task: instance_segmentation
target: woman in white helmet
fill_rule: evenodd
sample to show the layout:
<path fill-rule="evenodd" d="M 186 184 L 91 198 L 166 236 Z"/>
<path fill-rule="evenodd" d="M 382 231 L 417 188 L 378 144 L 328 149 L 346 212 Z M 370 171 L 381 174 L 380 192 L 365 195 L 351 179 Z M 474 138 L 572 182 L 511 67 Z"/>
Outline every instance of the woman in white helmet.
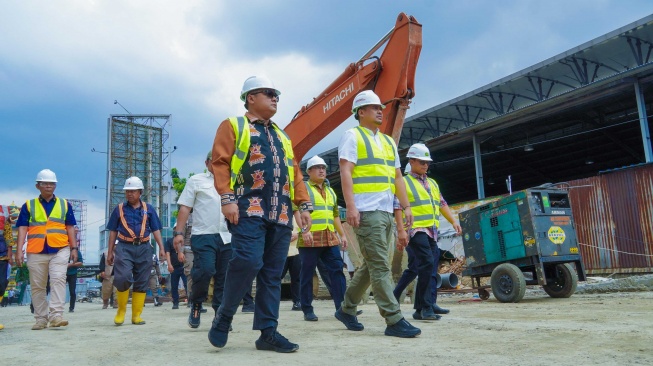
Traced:
<path fill-rule="evenodd" d="M 106 227 L 110 231 L 109 238 L 109 247 L 107 257 L 107 263 L 114 266 L 114 285 L 117 290 L 117 296 L 118 310 L 113 322 L 117 325 L 122 325 L 124 321 L 129 294 L 129 289 L 133 284 L 132 303 L 132 324 L 141 325 L 146 323 L 141 317 L 144 305 L 152 263 L 153 248 L 150 243 L 150 236 L 154 236 L 159 248 L 160 255 L 165 255 L 161 233 L 161 223 L 153 206 L 140 200 L 144 185 L 139 177 L 131 177 L 126 180 L 123 188 L 127 202 L 121 203 L 114 208 Z"/>

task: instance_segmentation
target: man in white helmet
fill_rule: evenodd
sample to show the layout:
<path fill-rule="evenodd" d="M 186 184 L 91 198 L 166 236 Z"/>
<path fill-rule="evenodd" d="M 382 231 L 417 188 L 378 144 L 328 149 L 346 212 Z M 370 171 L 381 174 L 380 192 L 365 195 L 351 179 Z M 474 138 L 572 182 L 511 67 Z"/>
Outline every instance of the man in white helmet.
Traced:
<path fill-rule="evenodd" d="M 367 289 L 371 283 L 375 301 L 387 325 L 384 335 L 408 338 L 418 336 L 422 332 L 405 320 L 401 312 L 399 304 L 392 292 L 394 286 L 389 265 L 389 254 L 395 240 L 394 235 L 393 201 L 396 194 L 405 213 L 407 228 L 412 225 L 413 218 L 400 168 L 401 168 L 396 145 L 392 138 L 380 132 L 378 128 L 382 121 L 384 108 L 378 96 L 373 91 L 363 91 L 356 96 L 353 103 L 352 111 L 359 122 L 359 126 L 346 131 L 341 140 L 338 149 L 342 189 L 347 211 L 347 222 L 354 228 L 363 258 L 363 264 L 355 273 L 346 292 L 341 308 L 336 311 L 335 316 L 351 331 L 361 331 L 364 327 L 356 318 L 357 306 L 364 297 L 368 296 Z"/>
<path fill-rule="evenodd" d="M 414 218 L 413 226 L 406 231 L 401 223 L 402 217 L 399 205 L 395 201 L 395 219 L 397 223 L 398 239 L 398 250 L 405 248 L 408 254 L 408 267 L 403 273 L 394 290 L 394 296 L 398 299 L 409 283 L 418 278 L 415 297 L 413 318 L 417 320 L 439 320 L 441 315 L 449 313 L 448 309 L 441 308 L 436 304 L 437 296 L 436 276 L 438 272 L 438 264 L 440 253 L 437 243 L 437 233 L 440 215 L 444 216 L 453 226 L 459 235 L 462 230 L 440 192 L 438 185 L 435 180 L 427 176 L 428 167 L 432 160 L 429 149 L 423 144 L 419 143 L 411 146 L 407 154 L 409 160 L 406 170 L 407 174 L 403 179 L 405 183 Z"/>
<path fill-rule="evenodd" d="M 336 194 L 326 181 L 326 162 L 320 157 L 316 155 L 307 161 L 307 172 L 310 178 L 305 184 L 313 205 L 312 220 L 312 226 L 310 230 L 302 231 L 297 244 L 301 261 L 300 284 L 300 301 L 305 321 L 318 321 L 312 305 L 313 297 L 313 275 L 319 260 L 323 262 L 329 281 L 331 296 L 335 304 L 335 310 L 339 308 L 343 300 L 346 287 L 346 279 L 343 272 L 343 263 L 339 247 L 347 248 L 347 241 L 340 220 Z"/>
<path fill-rule="evenodd" d="M 139 177 L 131 177 L 126 180 L 123 190 L 125 191 L 126 201 L 115 207 L 107 224 L 107 228 L 110 232 L 107 259 L 107 264 L 114 266 L 114 285 L 117 290 L 117 313 L 114 319 L 114 324 L 119 326 L 124 323 L 130 288 L 133 284 L 132 301 L 132 324 L 139 325 L 146 324 L 141 317 L 145 301 L 149 278 L 153 260 L 153 248 L 150 242 L 150 236 L 154 236 L 159 249 L 160 260 L 165 260 L 165 251 L 160 230 L 162 226 L 158 216 L 153 206 L 141 200 L 141 196 L 144 189 L 143 183 Z"/>
<path fill-rule="evenodd" d="M 226 345 L 231 322 L 241 300 L 256 277 L 256 293 L 253 329 L 261 331 L 261 336 L 255 343 L 257 350 L 272 350 L 285 353 L 296 351 L 299 346 L 277 333 L 281 288 L 281 275 L 288 253 L 292 230 L 293 203 L 299 208 L 302 229 L 310 230 L 312 205 L 303 182 L 303 176 L 295 160 L 290 139 L 271 119 L 276 113 L 280 93 L 268 78 L 254 75 L 245 81 L 240 96 L 247 110 L 244 116 L 228 118 L 221 123 L 217 130 L 213 145 L 212 160 L 215 187 L 221 197 L 221 207 L 232 235 L 232 256 L 230 260 L 225 282 L 223 299 L 209 332 L 209 342 L 220 349 Z"/>
<path fill-rule="evenodd" d="M 34 308 L 34 317 L 36 321 L 32 329 L 39 330 L 49 327 L 59 327 L 68 325 L 68 321 L 63 318 L 63 314 L 66 294 L 65 288 L 66 282 L 66 275 L 69 259 L 76 261 L 78 248 L 74 229 L 76 222 L 72 206 L 66 199 L 62 199 L 54 195 L 57 183 L 56 173 L 48 169 L 43 169 L 36 176 L 36 187 L 40 192 L 39 197 L 28 201 L 22 206 L 16 225 L 18 229 L 16 263 L 18 267 L 22 266 L 25 243 L 27 238 L 27 265 L 29 270 L 32 301 Z M 49 304 L 46 296 L 46 287 L 50 276 L 50 299 Z"/>

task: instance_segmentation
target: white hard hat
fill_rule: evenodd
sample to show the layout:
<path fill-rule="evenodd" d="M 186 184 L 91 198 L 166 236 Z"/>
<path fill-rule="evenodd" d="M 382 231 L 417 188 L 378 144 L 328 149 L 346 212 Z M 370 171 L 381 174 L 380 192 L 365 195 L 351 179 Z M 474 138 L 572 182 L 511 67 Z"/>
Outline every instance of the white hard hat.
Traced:
<path fill-rule="evenodd" d="M 355 98 L 352 107 L 352 113 L 355 114 L 358 109 L 363 106 L 370 105 L 380 105 L 383 110 L 386 107 L 381 103 L 380 99 L 372 90 L 366 90 L 359 93 Z"/>
<path fill-rule="evenodd" d="M 411 171 L 411 167 L 410 163 L 407 163 L 404 171 L 405 174 L 409 174 Z"/>
<path fill-rule="evenodd" d="M 307 170 L 308 170 L 312 167 L 318 165 L 322 165 L 326 167 L 327 164 L 326 163 L 322 158 L 317 155 L 314 156 L 308 160 L 307 165 Z"/>
<path fill-rule="evenodd" d="M 282 93 L 277 89 L 269 78 L 265 76 L 251 76 L 245 80 L 241 93 L 240 98 L 243 101 L 245 101 L 247 93 L 254 90 L 267 88 L 275 90 L 277 97 Z"/>
<path fill-rule="evenodd" d="M 52 171 L 49 169 L 44 169 L 37 173 L 36 180 L 36 182 L 57 182 L 56 174 Z"/>
<path fill-rule="evenodd" d="M 433 161 L 431 158 L 429 149 L 422 143 L 416 143 L 411 146 L 408 151 L 407 156 L 409 158 L 414 158 L 425 161 Z"/>
<path fill-rule="evenodd" d="M 125 186 L 124 184 L 123 190 L 133 190 L 144 189 L 144 186 L 142 181 L 139 177 L 132 176 L 125 181 Z"/>

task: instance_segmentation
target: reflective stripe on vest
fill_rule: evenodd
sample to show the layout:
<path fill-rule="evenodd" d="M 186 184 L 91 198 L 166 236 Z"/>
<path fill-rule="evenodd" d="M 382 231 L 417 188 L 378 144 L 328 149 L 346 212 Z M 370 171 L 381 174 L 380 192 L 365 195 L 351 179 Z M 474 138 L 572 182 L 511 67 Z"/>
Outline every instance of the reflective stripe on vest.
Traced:
<path fill-rule="evenodd" d="M 235 147 L 235 151 L 231 161 L 230 188 L 232 191 L 249 151 L 251 140 L 251 136 L 249 126 L 249 121 L 244 117 L 230 117 L 229 120 L 236 136 Z M 293 162 L 294 154 L 291 141 L 285 132 L 277 127 L 276 124 L 272 124 L 273 129 L 275 130 L 280 141 L 282 142 L 289 181 L 290 199 L 294 200 L 294 169 Z"/>
<path fill-rule="evenodd" d="M 357 154 L 358 158 L 352 173 L 353 189 L 354 193 L 365 193 L 382 192 L 389 189 L 395 194 L 395 177 L 396 173 L 395 162 L 395 147 L 389 136 L 379 132 L 382 147 L 380 149 L 376 143 L 372 143 L 373 137 L 368 130 L 359 126 L 354 129 L 357 131 Z"/>
<path fill-rule="evenodd" d="M 409 174 L 403 178 L 408 188 L 407 193 L 414 219 L 413 228 L 429 228 L 435 226 L 439 229 L 440 203 L 440 192 L 437 184 L 432 178 L 427 178 L 430 189 L 430 195 L 421 183 L 415 178 Z"/>
<path fill-rule="evenodd" d="M 143 201 L 139 201 L 144 212 L 141 224 L 141 229 L 140 234 L 141 235 L 137 236 L 127 223 L 125 218 L 123 209 L 124 203 L 119 203 L 119 212 L 121 223 L 131 237 L 124 236 L 119 231 L 117 237 L 122 241 L 131 242 L 139 238 L 141 242 L 149 240 L 149 235 L 146 239 L 144 236 L 147 226 L 147 222 L 148 216 L 147 205 Z"/>
<path fill-rule="evenodd" d="M 313 232 L 322 231 L 327 229 L 332 232 L 335 232 L 334 227 L 334 219 L 333 210 L 336 204 L 336 196 L 331 187 L 325 185 L 325 189 L 326 201 L 322 196 L 318 189 L 307 182 L 304 182 L 307 188 L 311 202 L 313 203 L 313 212 L 311 213 L 312 223 L 310 231 Z"/>
<path fill-rule="evenodd" d="M 26 202 L 27 209 L 30 215 L 27 236 L 27 253 L 39 253 L 43 251 L 46 240 L 49 246 L 53 248 L 59 248 L 67 246 L 69 242 L 65 224 L 65 219 L 68 207 L 66 199 L 60 199 L 56 196 L 54 206 L 48 217 L 43 206 L 38 199 L 33 199 Z"/>

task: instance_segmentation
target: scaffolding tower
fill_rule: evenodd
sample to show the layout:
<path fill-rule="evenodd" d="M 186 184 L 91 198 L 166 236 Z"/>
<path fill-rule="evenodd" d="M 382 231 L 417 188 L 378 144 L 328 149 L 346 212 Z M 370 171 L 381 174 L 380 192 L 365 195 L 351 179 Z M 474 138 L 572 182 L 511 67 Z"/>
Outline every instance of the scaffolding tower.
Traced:
<path fill-rule="evenodd" d="M 87 200 L 73 199 L 66 199 L 71 205 L 73 209 L 76 222 L 77 222 L 77 228 L 78 228 L 76 241 L 79 249 L 78 249 L 82 254 L 83 258 L 87 258 L 86 247 L 87 220 Z"/>
<path fill-rule="evenodd" d="M 169 201 L 165 198 L 169 193 L 170 153 L 170 146 L 165 146 L 169 139 L 168 131 L 171 115 L 151 114 L 112 114 L 108 120 L 107 178 L 106 217 L 107 222 L 115 207 L 125 199 L 123 188 L 126 179 L 132 176 L 140 177 L 144 185 L 142 200 L 152 205 L 160 217 L 162 223 L 168 223 Z"/>

